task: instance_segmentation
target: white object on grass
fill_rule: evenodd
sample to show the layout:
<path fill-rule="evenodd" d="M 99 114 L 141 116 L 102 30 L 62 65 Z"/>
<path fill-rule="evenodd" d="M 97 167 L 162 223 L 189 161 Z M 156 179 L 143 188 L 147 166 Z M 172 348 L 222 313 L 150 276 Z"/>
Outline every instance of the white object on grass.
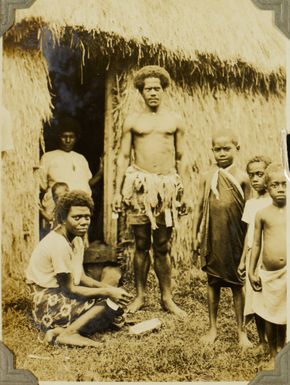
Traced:
<path fill-rule="evenodd" d="M 158 329 L 160 328 L 162 324 L 160 320 L 157 318 L 148 320 L 138 323 L 133 326 L 129 327 L 129 334 L 139 334 L 154 330 Z"/>

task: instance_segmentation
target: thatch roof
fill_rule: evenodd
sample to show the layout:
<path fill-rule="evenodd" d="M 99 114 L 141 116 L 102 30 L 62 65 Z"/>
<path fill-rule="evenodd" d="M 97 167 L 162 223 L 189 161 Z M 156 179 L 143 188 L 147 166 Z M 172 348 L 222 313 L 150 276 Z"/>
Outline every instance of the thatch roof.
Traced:
<path fill-rule="evenodd" d="M 134 40 L 140 44 L 162 45 L 174 55 L 184 59 L 196 59 L 196 53 L 213 54 L 223 60 L 235 60 L 239 59 L 266 71 L 271 70 L 285 64 L 285 57 L 284 48 L 286 39 L 274 26 L 271 12 L 258 10 L 250 0 L 201 0 L 128 0 L 124 1 L 114 0 L 36 0 L 33 6 L 25 10 L 17 10 L 16 22 L 34 19 L 47 23 L 58 35 L 65 26 L 71 26 L 95 33 L 102 31 L 123 37 L 126 41 Z"/>
<path fill-rule="evenodd" d="M 78 31 L 78 43 L 87 55 L 96 56 L 104 55 L 118 57 L 119 65 L 123 65 L 122 60 L 129 60 L 140 65 L 155 63 L 166 66 L 176 80 L 179 76 L 201 86 L 205 78 L 213 89 L 218 82 L 219 87 L 232 86 L 240 90 L 255 90 L 278 93 L 285 90 L 286 39 L 273 23 L 271 12 L 258 10 L 250 0 L 105 0 L 37 0 L 30 8 L 16 11 L 16 24 L 6 38 L 7 45 L 37 32 L 39 28 L 46 26 L 51 30 L 56 39 L 65 38 L 72 41 L 73 31 Z M 108 66 L 112 63 L 109 57 Z"/>

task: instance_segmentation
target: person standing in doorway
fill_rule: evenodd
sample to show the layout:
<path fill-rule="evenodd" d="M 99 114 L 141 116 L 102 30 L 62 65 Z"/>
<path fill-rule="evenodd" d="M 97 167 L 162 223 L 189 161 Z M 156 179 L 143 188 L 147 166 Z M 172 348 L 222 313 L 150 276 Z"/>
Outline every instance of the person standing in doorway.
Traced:
<path fill-rule="evenodd" d="M 58 124 L 58 149 L 44 153 L 40 162 L 40 189 L 43 196 L 41 202 L 41 206 L 40 211 L 44 219 L 49 222 L 53 221 L 53 217 L 55 205 L 52 194 L 51 188 L 56 182 L 66 183 L 69 190 L 80 190 L 86 192 L 91 196 L 91 187 L 95 185 L 102 177 L 102 167 L 93 177 L 87 161 L 84 156 L 74 151 L 73 150 L 80 134 L 80 127 L 77 121 L 70 117 L 66 116 L 59 119 Z"/>

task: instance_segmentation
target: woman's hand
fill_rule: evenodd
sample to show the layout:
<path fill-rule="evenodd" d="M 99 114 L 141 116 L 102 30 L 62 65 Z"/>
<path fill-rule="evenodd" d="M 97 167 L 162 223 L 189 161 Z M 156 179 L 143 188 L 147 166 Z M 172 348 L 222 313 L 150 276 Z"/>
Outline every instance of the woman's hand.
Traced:
<path fill-rule="evenodd" d="M 123 306 L 127 306 L 129 302 L 133 299 L 133 295 L 129 293 L 125 290 L 122 288 L 121 288 L 112 287 L 108 288 L 108 296 L 114 301 Z"/>

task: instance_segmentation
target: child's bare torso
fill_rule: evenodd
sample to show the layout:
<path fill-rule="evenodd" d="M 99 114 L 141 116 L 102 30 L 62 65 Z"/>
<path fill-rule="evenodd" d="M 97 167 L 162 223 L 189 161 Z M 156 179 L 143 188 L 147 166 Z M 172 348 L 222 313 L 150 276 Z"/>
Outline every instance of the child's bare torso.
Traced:
<path fill-rule="evenodd" d="M 169 112 L 151 113 L 150 112 L 137 115 L 132 128 L 132 134 L 135 157 L 135 164 L 139 167 L 149 172 L 160 174 L 168 174 L 171 170 L 175 168 L 175 136 L 177 129 L 177 124 L 175 115 Z"/>
<path fill-rule="evenodd" d="M 261 218 L 263 226 L 263 241 L 262 264 L 265 270 L 271 271 L 276 270 L 283 268 L 286 264 L 287 253 L 286 238 L 286 207 L 278 208 L 272 204 L 268 207 L 262 210 L 261 214 Z"/>

